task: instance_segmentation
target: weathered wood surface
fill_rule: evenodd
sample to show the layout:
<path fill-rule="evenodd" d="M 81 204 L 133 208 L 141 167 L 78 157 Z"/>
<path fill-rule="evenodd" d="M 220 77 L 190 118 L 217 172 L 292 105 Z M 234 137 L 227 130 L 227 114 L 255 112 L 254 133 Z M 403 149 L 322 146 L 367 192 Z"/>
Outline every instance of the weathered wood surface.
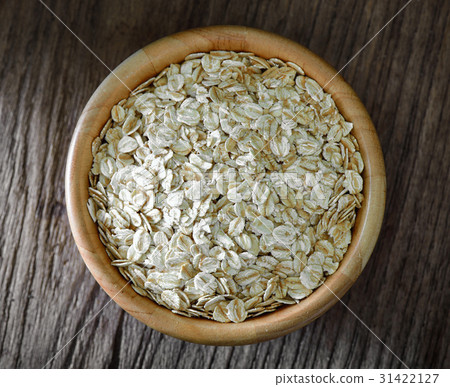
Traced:
<path fill-rule="evenodd" d="M 72 239 L 65 211 L 64 194 L 64 165 L 71 134 L 84 105 L 91 94 L 109 72 L 39 1 L 0 2 L 0 187 L 0 367 L 42 367 L 83 327 L 81 331 L 48 366 L 55 368 L 138 368 L 241 367 L 248 368 L 401 367 L 400 362 L 340 303 L 314 323 L 286 337 L 260 344 L 241 347 L 209 347 L 182 342 L 153 331 L 125 313 L 112 302 L 99 312 L 109 299 L 93 279 L 80 257 Z M 434 0 L 414 0 L 377 38 L 341 72 L 365 104 L 377 128 L 385 156 L 388 188 L 385 222 L 373 256 L 361 277 L 343 300 L 409 367 L 450 367 L 448 294 L 450 156 L 449 141 L 449 2 Z M 111 68 L 147 43 L 174 32 L 191 27 L 218 24 L 241 24 L 273 31 L 304 44 L 339 69 L 407 2 L 386 0 L 302 1 L 88 1 L 72 2 L 47 0 L 46 4 Z"/>

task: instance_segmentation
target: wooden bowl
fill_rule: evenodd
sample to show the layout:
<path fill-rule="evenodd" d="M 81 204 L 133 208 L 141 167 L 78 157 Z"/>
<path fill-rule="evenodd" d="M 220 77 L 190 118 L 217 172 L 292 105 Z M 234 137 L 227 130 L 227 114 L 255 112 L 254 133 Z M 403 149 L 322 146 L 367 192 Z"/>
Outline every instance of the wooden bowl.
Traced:
<path fill-rule="evenodd" d="M 329 82 L 336 74 L 336 70 L 309 50 L 294 42 L 274 34 L 246 27 L 230 26 L 217 26 L 184 31 L 159 40 L 138 51 L 121 64 L 102 82 L 88 102 L 77 124 L 70 147 L 66 171 L 66 197 L 68 214 L 72 231 L 79 250 L 87 266 L 101 287 L 126 311 L 150 327 L 166 334 L 195 343 L 219 345 L 240 345 L 264 341 L 287 334 L 308 324 L 320 316 L 341 298 L 357 279 L 370 257 L 380 231 L 385 205 L 385 174 L 383 157 L 376 131 L 364 106 L 349 85 L 339 75 Z M 239 323 L 221 323 L 205 319 L 182 317 L 136 293 L 127 283 L 116 268 L 112 266 L 98 235 L 97 228 L 89 216 L 86 205 L 88 197 L 88 172 L 92 165 L 91 144 L 109 117 L 111 108 L 120 100 L 127 97 L 132 89 L 159 72 L 171 63 L 181 62 L 188 54 L 196 52 L 207 52 L 213 50 L 248 51 L 265 58 L 275 57 L 299 64 L 308 76 L 314 79 L 330 93 L 343 116 L 354 124 L 353 133 L 359 142 L 361 154 L 365 164 L 363 176 L 365 200 L 357 215 L 351 244 L 337 271 L 326 279 L 325 283 L 298 304 L 284 307 L 274 312 Z"/>

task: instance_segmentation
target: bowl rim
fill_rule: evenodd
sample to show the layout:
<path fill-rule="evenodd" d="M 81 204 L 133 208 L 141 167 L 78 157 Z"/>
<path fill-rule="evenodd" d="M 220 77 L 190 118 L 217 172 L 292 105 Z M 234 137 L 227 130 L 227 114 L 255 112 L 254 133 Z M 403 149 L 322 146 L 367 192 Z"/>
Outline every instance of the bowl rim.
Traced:
<path fill-rule="evenodd" d="M 272 33 L 248 27 L 238 26 L 211 26 L 183 31 L 158 40 L 139 50 L 119 65 L 98 87 L 85 106 L 74 131 L 67 158 L 65 181 L 67 211 L 72 233 L 83 260 L 98 283 L 115 302 L 131 315 L 150 327 L 168 335 L 191 342 L 214 345 L 241 345 L 259 342 L 282 336 L 306 325 L 323 314 L 342 297 L 358 278 L 371 255 L 380 231 L 384 213 L 386 190 L 386 180 L 383 156 L 377 135 L 368 113 L 356 94 L 337 71 L 321 58 L 296 42 Z M 116 268 L 112 266 L 98 235 L 97 229 L 90 217 L 86 207 L 88 195 L 88 172 L 92 163 L 91 144 L 109 117 L 112 106 L 129 95 L 130 91 L 171 63 L 180 63 L 187 54 L 195 52 L 208 52 L 213 50 L 227 50 L 252 52 L 264 58 L 274 57 L 299 64 L 308 76 L 316 80 L 331 95 L 343 116 L 354 124 L 353 135 L 357 138 L 365 165 L 363 175 L 365 200 L 358 211 L 351 244 L 337 271 L 309 296 L 297 304 L 283 307 L 273 312 L 235 324 L 225 324 L 201 318 L 190 318 L 177 315 L 147 298 L 137 294 L 127 283 Z"/>

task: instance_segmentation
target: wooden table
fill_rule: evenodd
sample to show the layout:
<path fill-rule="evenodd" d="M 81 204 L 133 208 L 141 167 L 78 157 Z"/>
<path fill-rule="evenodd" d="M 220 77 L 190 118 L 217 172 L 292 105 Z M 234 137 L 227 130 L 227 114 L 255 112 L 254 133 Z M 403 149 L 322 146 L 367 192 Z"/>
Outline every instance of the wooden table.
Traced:
<path fill-rule="evenodd" d="M 449 2 L 434 0 L 413 0 L 351 63 L 347 63 L 407 1 L 376 1 L 351 0 L 335 1 L 172 1 L 46 1 L 47 6 L 94 52 L 95 56 L 53 15 L 39 1 L 0 2 L 0 121 L 2 138 L 0 146 L 0 367 L 42 367 L 57 354 L 47 367 L 60 368 L 162 368 L 214 367 L 275 368 L 400 367 L 401 363 L 374 335 L 378 336 L 410 368 L 450 367 L 449 340 L 448 264 L 449 256 L 449 171 L 450 167 L 448 74 L 449 52 Z M 186 343 L 151 330 L 122 311 L 99 287 L 83 263 L 73 241 L 66 216 L 64 196 L 64 166 L 71 135 L 79 115 L 91 94 L 109 72 L 105 65 L 112 69 L 137 49 L 161 37 L 186 28 L 216 24 L 241 24 L 273 31 L 305 45 L 324 58 L 342 73 L 364 102 L 377 128 L 385 156 L 388 188 L 385 221 L 376 249 L 363 274 L 343 300 L 358 318 L 340 303 L 322 317 L 302 330 L 269 342 L 241 347 L 211 347 Z"/>

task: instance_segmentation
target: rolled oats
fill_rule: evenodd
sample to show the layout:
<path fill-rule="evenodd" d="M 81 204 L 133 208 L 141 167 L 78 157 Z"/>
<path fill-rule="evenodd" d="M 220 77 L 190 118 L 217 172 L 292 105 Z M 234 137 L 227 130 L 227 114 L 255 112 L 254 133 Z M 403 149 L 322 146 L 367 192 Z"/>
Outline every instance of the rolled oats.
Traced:
<path fill-rule="evenodd" d="M 296 64 L 275 58 L 265 59 L 252 54 L 227 51 L 190 54 L 182 64 L 173 64 L 135 89 L 128 99 L 122 100 L 111 109 L 111 117 L 92 144 L 93 163 L 89 176 L 88 212 L 98 227 L 100 237 L 112 262 L 140 295 L 145 296 L 181 315 L 207 318 L 222 322 L 242 322 L 247 318 L 270 312 L 285 304 L 293 304 L 310 295 L 327 277 L 336 271 L 351 241 L 351 230 L 362 201 L 363 180 L 361 176 L 364 166 L 357 140 L 351 133 L 353 125 L 342 117 L 331 97 Z"/>

